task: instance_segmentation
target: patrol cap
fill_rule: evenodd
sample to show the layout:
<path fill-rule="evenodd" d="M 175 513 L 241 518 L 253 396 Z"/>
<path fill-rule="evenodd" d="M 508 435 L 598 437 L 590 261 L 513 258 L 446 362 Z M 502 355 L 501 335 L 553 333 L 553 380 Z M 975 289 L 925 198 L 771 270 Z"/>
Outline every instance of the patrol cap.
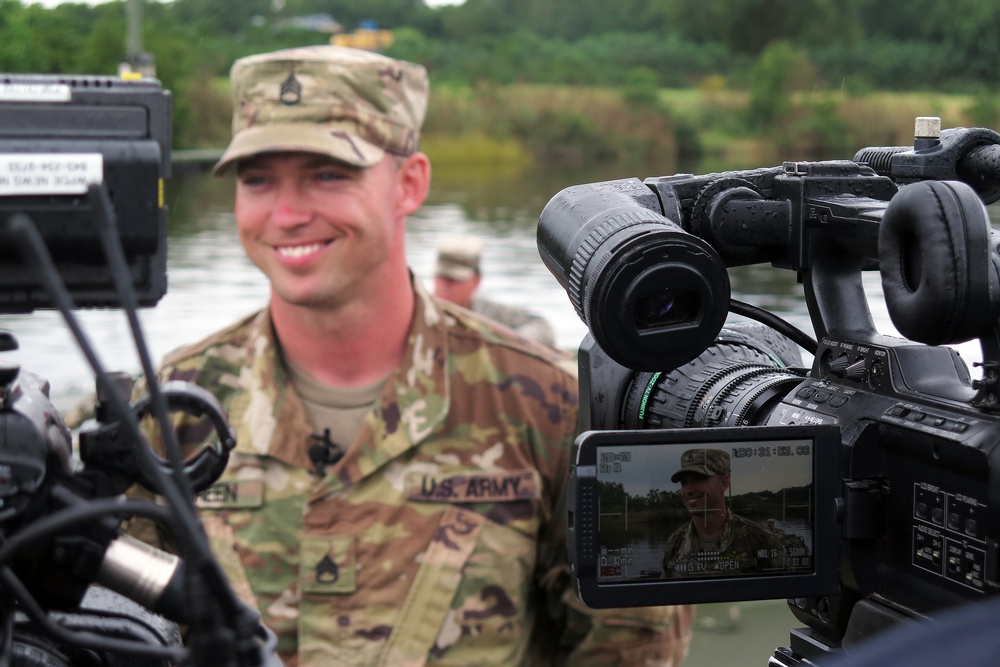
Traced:
<path fill-rule="evenodd" d="M 675 483 L 679 481 L 680 477 L 683 473 L 690 472 L 706 476 L 730 474 L 730 454 L 724 450 L 716 449 L 697 448 L 684 451 L 681 457 L 681 468 L 671 476 L 671 481 Z"/>
<path fill-rule="evenodd" d="M 478 238 L 470 236 L 452 236 L 441 239 L 437 246 L 437 263 L 435 271 L 435 276 L 459 282 L 467 281 L 480 273 L 480 258 L 483 248 L 483 242 Z"/>
<path fill-rule="evenodd" d="M 428 100 L 428 78 L 424 67 L 364 50 L 330 45 L 288 49 L 237 59 L 230 71 L 234 106 L 231 142 L 213 170 L 214 175 L 221 175 L 232 162 L 261 153 L 283 151 L 302 151 L 327 155 L 351 165 L 364 168 L 378 163 L 386 153 L 407 156 L 417 151 Z"/>

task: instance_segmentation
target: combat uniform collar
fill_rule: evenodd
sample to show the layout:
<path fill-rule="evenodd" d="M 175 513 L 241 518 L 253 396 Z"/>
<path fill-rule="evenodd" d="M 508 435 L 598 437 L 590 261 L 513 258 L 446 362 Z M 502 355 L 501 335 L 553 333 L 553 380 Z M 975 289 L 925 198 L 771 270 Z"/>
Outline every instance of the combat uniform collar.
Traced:
<path fill-rule="evenodd" d="M 734 541 L 736 533 L 736 529 L 741 519 L 736 515 L 727 506 L 727 513 L 722 532 L 719 536 L 712 541 L 718 550 L 724 552 L 728 550 Z M 702 543 L 692 520 L 688 525 L 688 538 L 694 544 Z"/>
<path fill-rule="evenodd" d="M 447 370 L 448 356 L 448 325 L 434 299 L 411 274 L 415 295 L 415 309 L 402 362 L 386 383 L 378 400 L 344 458 L 323 481 L 326 492 L 333 492 L 372 474 L 426 440 L 447 417 L 450 401 L 450 384 Z M 326 494 L 320 493 L 313 500 Z"/>
<path fill-rule="evenodd" d="M 378 470 L 425 440 L 447 416 L 450 400 L 450 384 L 447 371 L 449 322 L 434 299 L 410 273 L 415 296 L 415 310 L 401 364 L 388 379 L 376 404 L 369 413 L 355 441 L 348 446 L 346 456 L 321 480 L 312 501 L 352 484 Z M 268 310 L 264 309 L 252 323 L 251 345 L 253 349 L 248 369 L 250 386 L 241 409 L 230 414 L 238 431 L 238 450 L 249 454 L 270 456 L 297 467 L 311 467 L 306 453 L 311 432 L 304 409 L 280 360 L 279 347 Z M 261 391 L 274 394 L 267 400 L 255 400 L 255 395 Z"/>

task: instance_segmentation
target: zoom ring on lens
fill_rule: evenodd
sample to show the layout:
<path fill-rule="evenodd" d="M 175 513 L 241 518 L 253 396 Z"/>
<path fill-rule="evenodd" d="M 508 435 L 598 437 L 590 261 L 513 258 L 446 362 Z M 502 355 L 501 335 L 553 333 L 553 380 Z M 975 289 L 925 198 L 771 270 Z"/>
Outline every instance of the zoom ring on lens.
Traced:
<path fill-rule="evenodd" d="M 687 364 L 669 372 L 637 373 L 623 400 L 621 420 L 623 428 L 639 429 L 676 428 L 722 425 L 746 425 L 754 422 L 782 396 L 783 389 L 801 381 L 801 376 L 782 368 L 761 350 L 740 344 L 717 343 Z"/>
<path fill-rule="evenodd" d="M 718 395 L 698 426 L 745 426 L 761 424 L 768 415 L 772 406 L 789 391 L 801 382 L 802 377 L 773 369 L 768 369 L 742 376 L 738 382 L 727 385 L 725 392 Z"/>

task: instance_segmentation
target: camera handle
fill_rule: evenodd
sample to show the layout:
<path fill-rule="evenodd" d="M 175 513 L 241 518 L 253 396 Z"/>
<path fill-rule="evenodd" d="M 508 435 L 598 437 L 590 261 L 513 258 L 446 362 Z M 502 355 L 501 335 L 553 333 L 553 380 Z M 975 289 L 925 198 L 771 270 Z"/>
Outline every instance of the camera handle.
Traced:
<path fill-rule="evenodd" d="M 958 128 L 940 129 L 940 118 L 917 118 L 914 146 L 868 147 L 857 152 L 853 161 L 867 164 L 878 174 L 891 177 L 896 183 L 905 184 L 928 180 L 947 181 L 963 181 L 970 185 L 984 203 L 989 204 L 1000 199 L 1000 134 L 988 128 Z"/>

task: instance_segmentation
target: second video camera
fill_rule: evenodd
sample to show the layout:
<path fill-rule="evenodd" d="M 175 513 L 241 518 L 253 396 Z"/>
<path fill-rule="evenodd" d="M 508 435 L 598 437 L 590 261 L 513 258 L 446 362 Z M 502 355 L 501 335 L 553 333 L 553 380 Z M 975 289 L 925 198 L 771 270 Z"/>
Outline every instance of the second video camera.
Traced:
<path fill-rule="evenodd" d="M 1000 135 L 990 129 L 940 129 L 920 118 L 914 146 L 864 149 L 851 160 L 788 162 L 777 167 L 709 174 L 627 179 L 568 187 L 548 202 L 539 219 L 537 246 L 589 329 L 579 355 L 583 433 L 576 442 L 570 492 L 571 562 L 579 594 L 593 608 L 783 598 L 808 629 L 792 633 L 793 654 L 811 656 L 836 649 L 902 619 L 933 615 L 944 608 L 994 594 L 1000 586 L 1000 256 L 984 204 L 1000 199 Z M 817 341 L 762 309 L 731 299 L 727 268 L 760 263 L 797 272 Z M 890 318 L 905 339 L 878 334 L 868 304 L 861 274 L 879 269 Z M 983 348 L 982 379 L 974 379 L 953 344 L 977 339 Z M 798 346 L 815 355 L 811 368 L 802 367 Z M 730 312 L 762 323 L 726 324 Z"/>

